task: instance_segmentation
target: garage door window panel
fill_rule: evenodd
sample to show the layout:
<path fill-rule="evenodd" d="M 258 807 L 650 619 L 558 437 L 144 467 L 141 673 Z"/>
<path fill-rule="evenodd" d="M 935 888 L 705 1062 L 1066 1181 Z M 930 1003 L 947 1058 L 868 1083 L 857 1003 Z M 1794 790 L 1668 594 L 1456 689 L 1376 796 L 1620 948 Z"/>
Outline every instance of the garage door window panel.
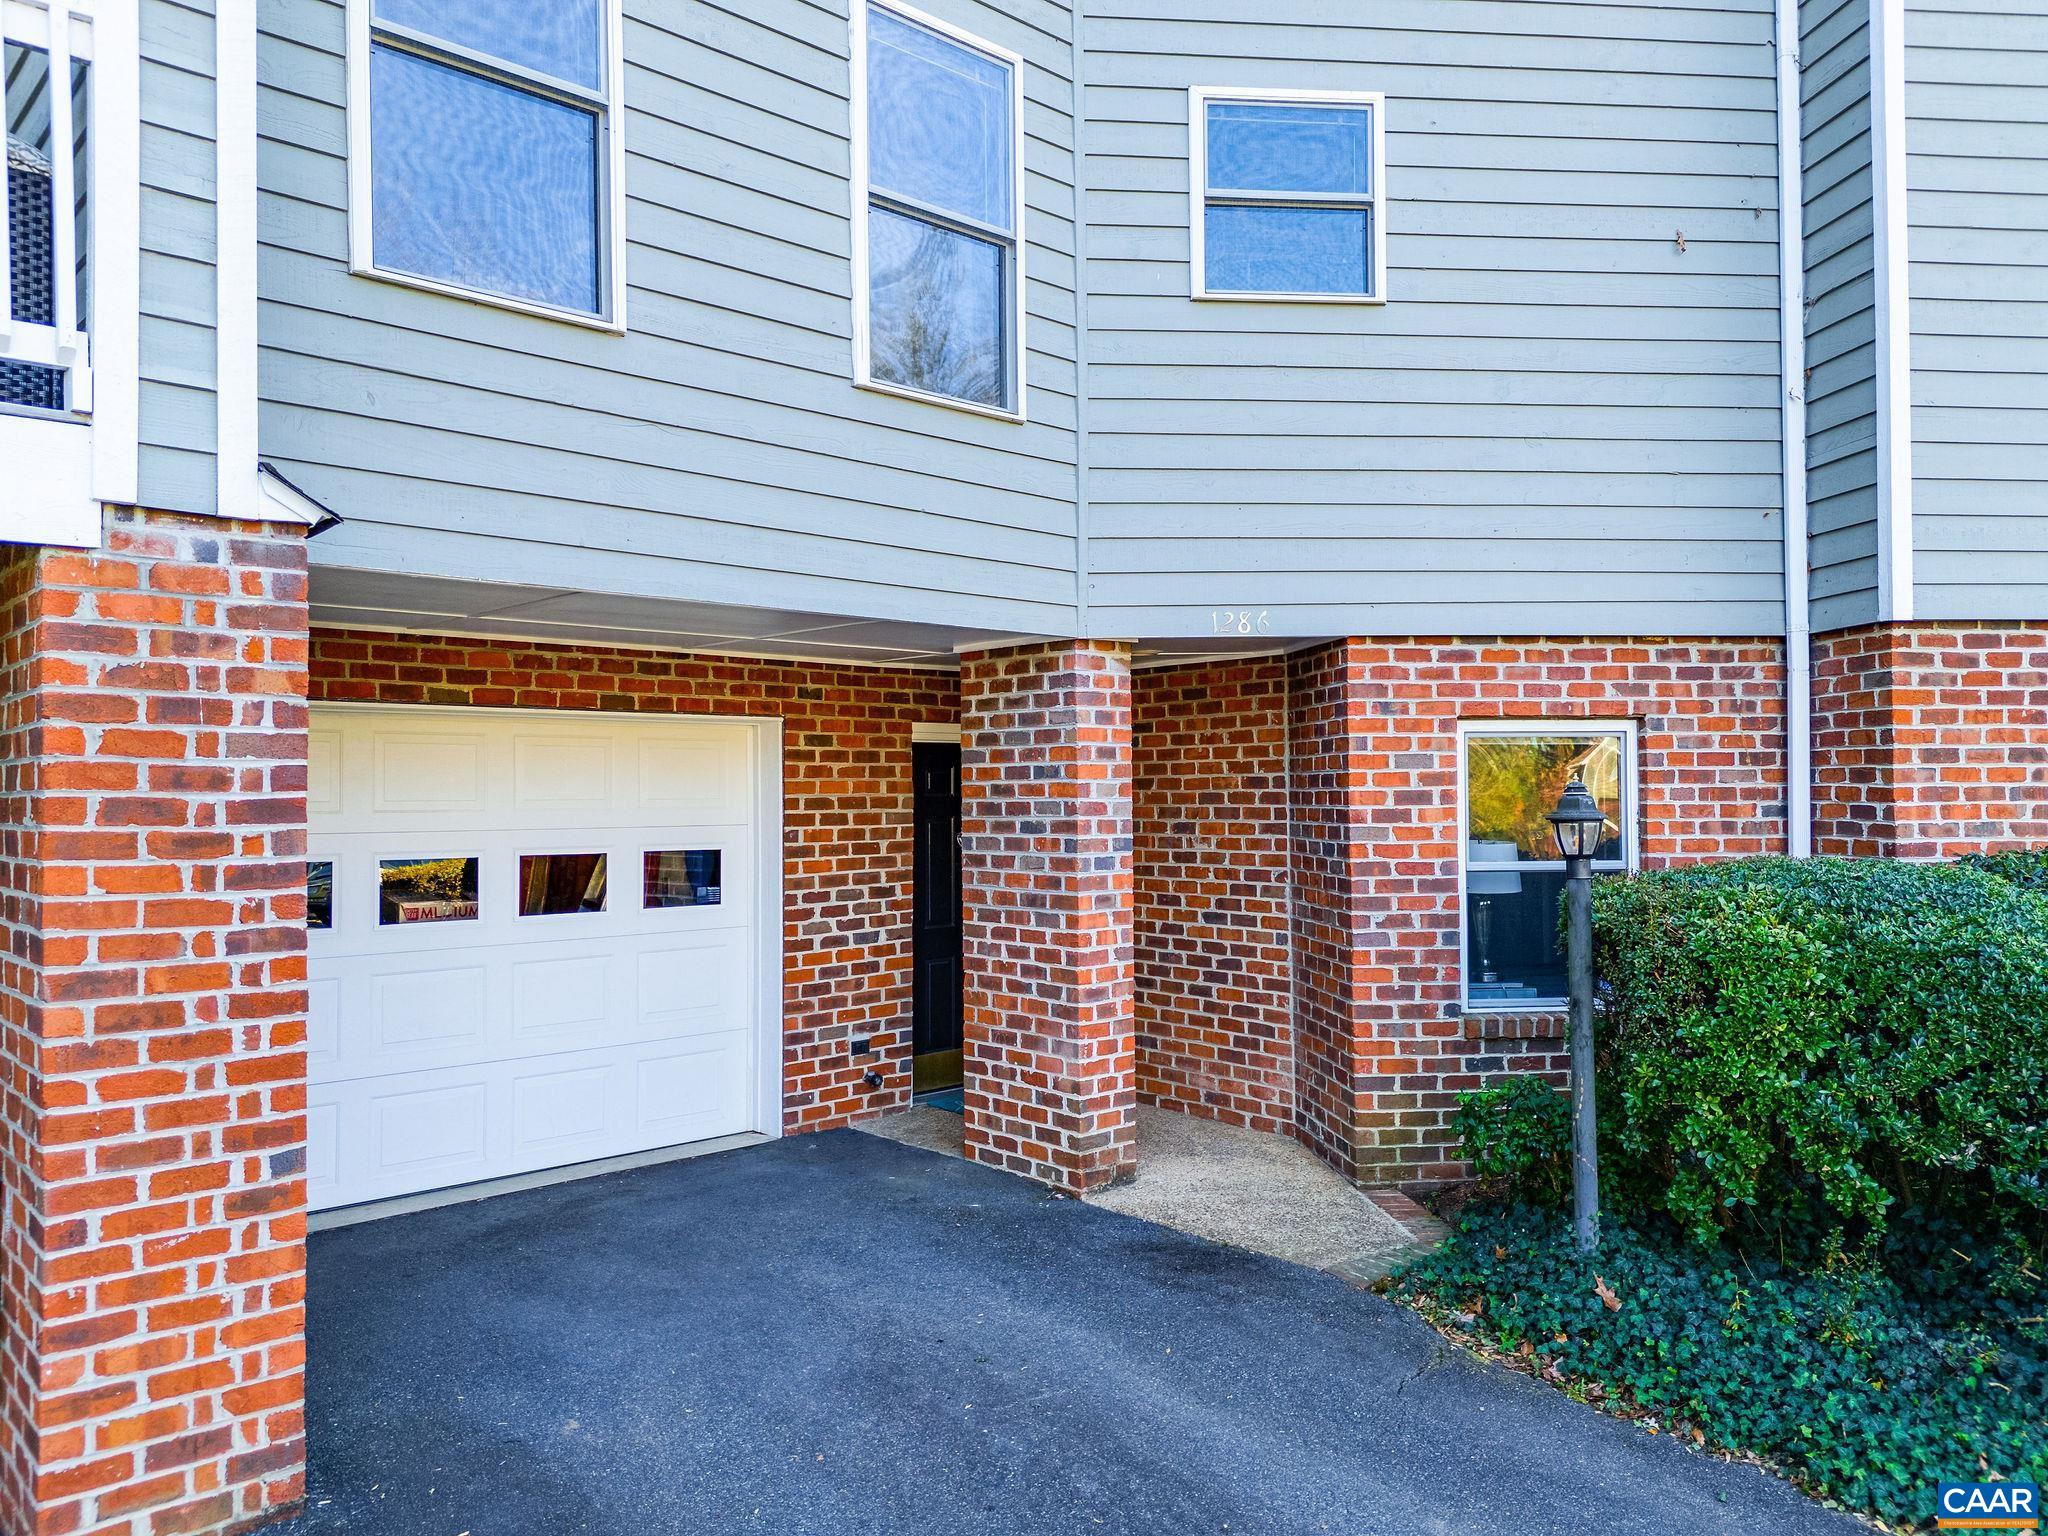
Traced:
<path fill-rule="evenodd" d="M 380 860 L 380 926 L 401 926 L 423 923 L 477 920 L 480 914 L 479 858 L 473 855 L 420 858 L 389 858 Z"/>
<path fill-rule="evenodd" d="M 307 928 L 317 930 L 327 930 L 333 927 L 333 898 L 334 862 L 326 860 L 310 861 L 307 866 Z"/>
<path fill-rule="evenodd" d="M 605 853 L 551 853 L 521 855 L 518 870 L 519 915 L 525 917 L 604 912 L 607 899 L 608 859 Z"/>
<path fill-rule="evenodd" d="M 723 898 L 722 871 L 722 849 L 698 849 L 694 850 L 653 850 L 645 853 L 643 868 L 643 906 L 648 909 L 721 905 Z"/>

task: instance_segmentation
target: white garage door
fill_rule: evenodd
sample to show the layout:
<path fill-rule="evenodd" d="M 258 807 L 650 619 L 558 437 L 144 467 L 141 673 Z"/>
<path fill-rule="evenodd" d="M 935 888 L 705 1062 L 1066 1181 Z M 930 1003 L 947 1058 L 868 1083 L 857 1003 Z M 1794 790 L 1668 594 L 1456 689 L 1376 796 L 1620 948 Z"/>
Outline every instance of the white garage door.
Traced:
<path fill-rule="evenodd" d="M 318 1209 L 771 1127 L 773 1087 L 764 1080 L 758 1000 L 764 959 L 758 901 L 762 732 L 745 724 L 452 710 L 315 708 L 310 742 L 310 1199 Z"/>

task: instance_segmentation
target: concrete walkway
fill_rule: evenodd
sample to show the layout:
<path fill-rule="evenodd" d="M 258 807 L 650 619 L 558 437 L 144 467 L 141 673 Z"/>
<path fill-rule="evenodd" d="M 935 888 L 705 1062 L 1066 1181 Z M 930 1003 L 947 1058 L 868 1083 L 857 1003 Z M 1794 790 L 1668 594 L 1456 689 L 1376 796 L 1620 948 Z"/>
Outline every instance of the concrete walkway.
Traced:
<path fill-rule="evenodd" d="M 1858 1530 L 1765 1474 L 1698 1455 L 1452 1349 L 1416 1318 L 1327 1274 L 1194 1238 L 976 1166 L 854 1132 L 829 1132 L 325 1232 L 312 1238 L 309 1390 L 312 1508 L 282 1531 L 305 1536 L 677 1536 L 681 1533 L 1161 1533 L 1513 1536 L 1817 1536 Z"/>
<path fill-rule="evenodd" d="M 1090 1203 L 1213 1241 L 1331 1272 L 1360 1284 L 1370 1283 L 1420 1243 L 1433 1242 L 1441 1230 L 1420 1213 L 1408 1224 L 1387 1212 L 1290 1137 L 1226 1126 L 1155 1106 L 1138 1108 L 1138 1175 L 1134 1181 L 1087 1197 Z M 859 1129 L 928 1150 L 961 1156 L 962 1117 L 921 1106 L 860 1125 Z"/>

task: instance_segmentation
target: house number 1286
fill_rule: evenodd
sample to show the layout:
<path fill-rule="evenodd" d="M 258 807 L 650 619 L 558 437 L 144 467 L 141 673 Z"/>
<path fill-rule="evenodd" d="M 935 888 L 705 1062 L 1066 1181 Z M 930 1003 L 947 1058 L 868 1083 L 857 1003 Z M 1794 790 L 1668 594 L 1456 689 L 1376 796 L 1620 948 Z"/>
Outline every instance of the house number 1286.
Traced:
<path fill-rule="evenodd" d="M 1212 632 L 1216 634 L 1266 634 L 1270 632 L 1269 610 L 1234 610 L 1220 609 L 1211 611 Z"/>

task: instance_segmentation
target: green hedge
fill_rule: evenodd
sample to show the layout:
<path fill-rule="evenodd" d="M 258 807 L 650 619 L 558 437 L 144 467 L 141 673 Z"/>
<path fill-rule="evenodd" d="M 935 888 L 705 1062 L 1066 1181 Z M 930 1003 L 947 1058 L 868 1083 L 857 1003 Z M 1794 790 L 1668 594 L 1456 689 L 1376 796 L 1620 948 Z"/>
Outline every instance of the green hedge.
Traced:
<path fill-rule="evenodd" d="M 2038 849 L 1968 856 L 1961 861 L 1966 865 L 1985 870 L 2006 880 L 2032 890 L 2048 893 L 2048 846 Z"/>
<path fill-rule="evenodd" d="M 1952 1225 L 1989 1239 L 2008 1275 L 2038 1264 L 2048 1241 L 2048 891 L 2048 856 L 2019 855 L 1964 864 L 1912 864 L 1874 860 L 1746 860 L 1595 882 L 1595 962 L 1604 997 L 1598 1036 L 1602 1137 L 1610 1190 L 1625 1206 L 1664 1210 L 1696 1238 L 1709 1239 L 1744 1222 L 1825 1228 L 1831 1242 L 1883 1239 L 1888 1227 Z M 1981 1276 L 1989 1256 L 1970 1252 L 1968 1262 Z"/>

